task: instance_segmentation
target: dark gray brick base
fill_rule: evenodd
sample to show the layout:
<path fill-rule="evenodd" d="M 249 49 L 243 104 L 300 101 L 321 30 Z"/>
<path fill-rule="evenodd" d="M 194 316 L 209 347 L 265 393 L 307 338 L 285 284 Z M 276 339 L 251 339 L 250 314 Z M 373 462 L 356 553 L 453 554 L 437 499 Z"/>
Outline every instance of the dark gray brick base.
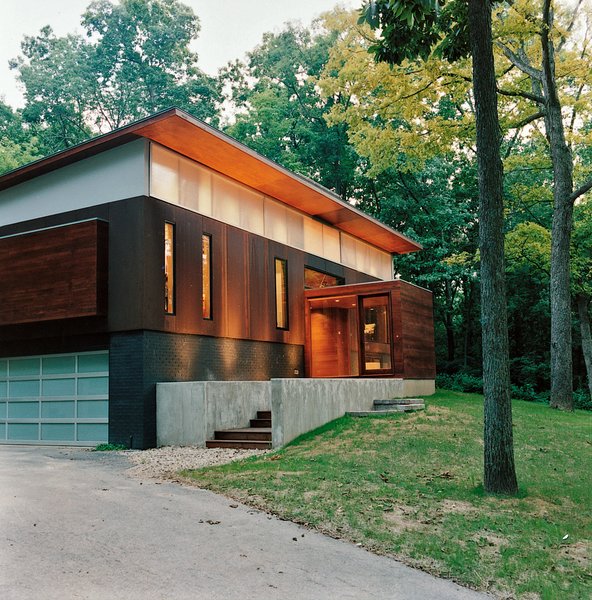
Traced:
<path fill-rule="evenodd" d="M 294 377 L 297 369 L 302 376 L 303 370 L 303 346 L 191 335 L 173 334 L 149 331 L 138 331 L 112 335 L 110 342 L 110 386 L 109 441 L 134 448 L 148 448 L 156 445 L 156 382 L 212 380 L 266 380 L 273 378 Z"/>

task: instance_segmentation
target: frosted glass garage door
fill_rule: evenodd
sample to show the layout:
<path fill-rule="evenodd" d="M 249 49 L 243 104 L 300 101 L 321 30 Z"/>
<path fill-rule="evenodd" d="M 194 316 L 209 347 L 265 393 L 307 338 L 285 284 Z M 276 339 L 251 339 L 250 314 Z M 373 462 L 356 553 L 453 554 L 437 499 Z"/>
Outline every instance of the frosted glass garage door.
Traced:
<path fill-rule="evenodd" d="M 19 443 L 85 445 L 95 445 L 108 440 L 108 351 L 0 359 L 0 443 Z"/>

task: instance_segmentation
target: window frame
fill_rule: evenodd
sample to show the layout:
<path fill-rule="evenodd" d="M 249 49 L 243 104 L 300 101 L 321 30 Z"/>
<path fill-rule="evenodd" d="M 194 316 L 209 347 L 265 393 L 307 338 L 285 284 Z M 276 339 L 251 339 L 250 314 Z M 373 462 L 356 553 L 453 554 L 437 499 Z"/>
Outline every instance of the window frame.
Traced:
<path fill-rule="evenodd" d="M 212 250 L 213 238 L 212 234 L 206 232 L 202 232 L 201 239 L 201 272 L 202 276 L 201 280 L 202 284 L 202 320 L 212 321 L 214 319 L 213 304 L 213 292 L 212 288 L 213 276 L 213 255 Z M 208 258 L 207 265 L 209 273 L 208 274 L 208 281 L 209 285 L 208 292 L 208 303 L 209 311 L 207 316 L 205 316 L 205 294 L 204 287 L 205 281 L 204 277 L 206 265 L 204 261 L 204 243 L 207 238 L 208 242 Z"/>
<path fill-rule="evenodd" d="M 288 263 L 287 259 L 275 256 L 273 265 L 274 267 L 274 286 L 275 308 L 275 319 L 276 329 L 279 330 L 285 331 L 289 330 L 289 318 L 288 269 Z M 284 310 L 285 316 L 284 320 L 280 325 L 279 312 L 279 305 L 281 300 L 278 294 L 278 274 L 277 265 L 279 264 L 283 265 L 283 295 L 285 299 L 284 306 Z"/>
<path fill-rule="evenodd" d="M 394 375 L 395 371 L 394 341 L 393 334 L 392 296 L 390 292 L 387 293 L 361 294 L 358 297 L 359 354 L 359 370 L 360 376 L 367 377 L 389 375 Z M 367 369 L 366 362 L 367 357 L 364 330 L 365 323 L 364 310 L 364 300 L 374 298 L 382 298 L 383 296 L 386 300 L 386 307 L 387 329 L 390 349 L 389 353 L 391 364 L 390 368 L 386 369 Z"/>
<path fill-rule="evenodd" d="M 176 313 L 176 262 L 175 258 L 176 250 L 176 225 L 174 222 L 165 220 L 163 233 L 164 237 L 163 241 L 164 259 L 163 271 L 164 279 L 165 301 L 168 302 L 167 283 L 167 267 L 166 254 L 167 232 L 167 226 L 171 226 L 171 248 L 172 246 L 171 257 L 172 283 L 171 301 L 172 308 L 164 307 L 164 314 L 167 316 L 174 316 Z"/>

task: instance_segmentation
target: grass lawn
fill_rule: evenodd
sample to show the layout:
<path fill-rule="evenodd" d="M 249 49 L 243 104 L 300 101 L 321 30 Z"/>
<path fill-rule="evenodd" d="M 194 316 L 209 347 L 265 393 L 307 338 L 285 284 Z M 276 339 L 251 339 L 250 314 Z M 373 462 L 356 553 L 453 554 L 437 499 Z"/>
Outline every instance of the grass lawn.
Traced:
<path fill-rule="evenodd" d="M 406 563 L 469 586 L 505 597 L 587 599 L 592 597 L 591 551 L 592 547 L 592 414 L 579 411 L 572 415 L 555 411 L 544 405 L 519 401 L 513 402 L 515 453 L 520 491 L 518 498 L 484 496 L 482 485 L 482 433 L 483 403 L 480 395 L 441 391 L 428 399 L 426 412 L 362 418 L 344 417 L 302 437 L 278 452 L 219 467 L 183 473 L 202 486 L 335 536 L 359 543 L 371 551 L 396 557 Z"/>

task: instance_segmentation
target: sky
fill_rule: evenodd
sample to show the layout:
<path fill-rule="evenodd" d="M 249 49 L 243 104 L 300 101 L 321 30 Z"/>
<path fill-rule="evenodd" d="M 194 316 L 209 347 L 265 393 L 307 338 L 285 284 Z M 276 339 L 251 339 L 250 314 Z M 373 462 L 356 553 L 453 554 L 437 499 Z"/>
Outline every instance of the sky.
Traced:
<path fill-rule="evenodd" d="M 279 31 L 286 21 L 300 21 L 306 25 L 315 17 L 339 4 L 348 8 L 356 8 L 362 4 L 361 0 L 183 0 L 184 4 L 191 6 L 200 19 L 201 31 L 194 48 L 198 52 L 200 68 L 213 76 L 219 67 L 236 58 L 240 58 L 260 42 L 263 33 L 269 31 Z M 20 44 L 24 35 L 35 35 L 44 25 L 50 25 L 58 36 L 80 30 L 80 16 L 91 0 L 1 0 L 0 37 L 0 96 L 13 107 L 22 106 L 22 97 L 13 71 L 8 68 L 8 61 L 20 54 Z"/>

